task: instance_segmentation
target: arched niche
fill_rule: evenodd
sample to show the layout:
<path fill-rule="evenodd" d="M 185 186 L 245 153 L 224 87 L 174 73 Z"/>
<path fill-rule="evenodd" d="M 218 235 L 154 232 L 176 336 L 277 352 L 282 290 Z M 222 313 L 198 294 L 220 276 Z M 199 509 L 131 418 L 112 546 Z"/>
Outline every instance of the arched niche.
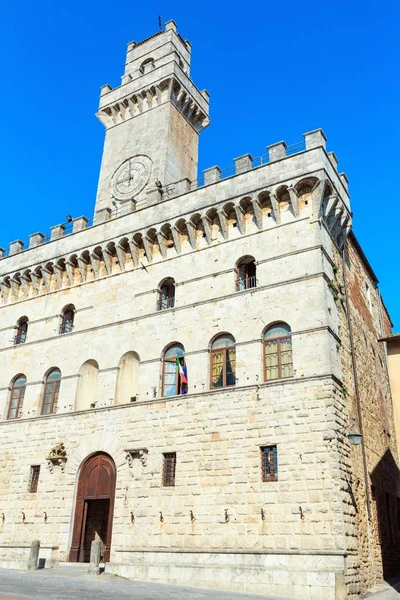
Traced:
<path fill-rule="evenodd" d="M 75 410 L 84 410 L 88 409 L 95 404 L 97 397 L 97 389 L 99 365 L 95 360 L 91 359 L 82 364 L 79 372 L 75 405 Z"/>
<path fill-rule="evenodd" d="M 115 404 L 123 404 L 131 402 L 134 397 L 136 399 L 138 391 L 139 374 L 140 368 L 140 358 L 136 352 L 131 351 L 124 354 L 119 361 L 115 397 Z"/>

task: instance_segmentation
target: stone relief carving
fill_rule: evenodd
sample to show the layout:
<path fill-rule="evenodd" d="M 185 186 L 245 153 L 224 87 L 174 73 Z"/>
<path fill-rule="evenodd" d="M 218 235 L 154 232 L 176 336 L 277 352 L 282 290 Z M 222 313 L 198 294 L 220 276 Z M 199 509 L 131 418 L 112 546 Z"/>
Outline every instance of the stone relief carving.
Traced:
<path fill-rule="evenodd" d="M 134 468 L 135 461 L 139 461 L 145 467 L 147 466 L 148 448 L 139 448 L 137 449 L 129 449 L 125 450 L 126 454 L 126 458 L 129 468 L 132 469 Z M 132 478 L 134 473 L 131 472 Z"/>
<path fill-rule="evenodd" d="M 54 466 L 60 466 L 62 473 L 65 468 L 65 464 L 67 460 L 67 455 L 64 443 L 57 443 L 51 450 L 47 458 L 46 458 L 49 469 L 51 473 L 54 471 Z"/>

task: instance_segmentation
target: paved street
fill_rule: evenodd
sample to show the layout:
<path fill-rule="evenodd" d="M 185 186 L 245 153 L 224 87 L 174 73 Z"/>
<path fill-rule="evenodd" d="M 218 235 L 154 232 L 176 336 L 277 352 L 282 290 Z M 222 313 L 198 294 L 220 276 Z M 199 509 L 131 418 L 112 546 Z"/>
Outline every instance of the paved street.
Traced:
<path fill-rule="evenodd" d="M 105 573 L 100 576 L 90 576 L 80 567 L 61 567 L 31 572 L 0 569 L 0 600 L 117 600 L 126 598 L 132 600 L 285 600 L 274 596 L 264 596 L 232 593 L 162 584 L 150 583 L 127 580 Z M 361 596 L 367 600 L 400 600 L 400 594 L 395 588 L 400 589 L 400 580 L 390 585 L 386 583 L 376 587 L 371 593 Z"/>
<path fill-rule="evenodd" d="M 132 581 L 127 580 L 105 573 L 100 576 L 91 576 L 79 567 L 61 567 L 31 572 L 0 569 L 0 600 L 118 600 L 122 599 L 139 600 L 277 600 L 276 596 L 264 596 L 240 594 L 161 584 Z"/>

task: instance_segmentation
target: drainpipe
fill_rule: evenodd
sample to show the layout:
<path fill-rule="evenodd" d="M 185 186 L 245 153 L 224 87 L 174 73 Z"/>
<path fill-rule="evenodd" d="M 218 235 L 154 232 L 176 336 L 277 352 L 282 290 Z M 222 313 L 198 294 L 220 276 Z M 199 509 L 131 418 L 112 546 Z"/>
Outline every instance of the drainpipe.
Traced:
<path fill-rule="evenodd" d="M 359 423 L 360 433 L 362 436 L 362 441 L 361 445 L 363 464 L 364 480 L 366 500 L 368 520 L 371 520 L 371 507 L 369 493 L 369 484 L 367 464 L 363 427 L 362 414 L 359 390 L 357 372 L 355 358 L 354 345 L 350 314 L 350 306 L 348 296 L 345 259 L 346 244 L 343 249 L 342 258 L 342 265 L 345 296 L 347 319 L 349 334 L 350 347 L 355 391 L 357 410 Z"/>

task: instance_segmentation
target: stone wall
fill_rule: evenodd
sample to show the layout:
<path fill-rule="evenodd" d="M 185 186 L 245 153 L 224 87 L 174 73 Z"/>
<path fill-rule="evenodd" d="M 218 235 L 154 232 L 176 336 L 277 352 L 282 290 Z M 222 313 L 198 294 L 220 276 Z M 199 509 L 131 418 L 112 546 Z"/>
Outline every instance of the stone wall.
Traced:
<path fill-rule="evenodd" d="M 397 516 L 397 498 L 400 494 L 400 482 L 391 398 L 384 348 L 378 339 L 390 332 L 390 321 L 380 299 L 375 277 L 352 234 L 346 242 L 344 257 L 332 246 L 332 268 L 329 292 L 334 300 L 336 309 L 332 311 L 340 340 L 337 350 L 341 360 L 343 391 L 342 402 L 335 407 L 336 431 L 334 442 L 338 449 L 338 463 L 347 547 L 350 554 L 347 567 L 347 586 L 350 597 L 356 597 L 383 577 L 393 574 L 398 556 L 397 541 L 399 534 Z M 353 430 L 363 434 L 363 446 L 349 446 L 346 435 Z M 355 376 L 357 380 L 358 396 L 355 384 Z M 368 477 L 365 482 L 365 469 Z M 365 450 L 365 468 L 363 457 Z"/>

